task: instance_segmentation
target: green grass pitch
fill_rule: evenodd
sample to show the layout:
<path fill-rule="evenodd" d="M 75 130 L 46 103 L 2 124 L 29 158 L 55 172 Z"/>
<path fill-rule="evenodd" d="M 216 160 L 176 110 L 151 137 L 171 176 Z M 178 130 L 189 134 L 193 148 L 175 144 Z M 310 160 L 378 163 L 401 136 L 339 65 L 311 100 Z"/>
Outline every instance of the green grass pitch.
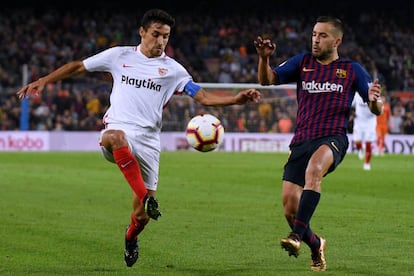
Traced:
<path fill-rule="evenodd" d="M 124 232 L 131 212 L 131 190 L 116 166 L 104 160 L 98 152 L 79 153 L 75 152 L 21 153 L 1 152 L 0 158 L 0 275 L 217 275 L 315 275 L 310 270 L 310 252 L 305 245 L 299 258 L 290 257 L 280 248 L 279 240 L 290 232 L 283 216 L 281 200 L 281 172 L 287 154 L 268 153 L 182 152 L 163 152 L 161 156 L 160 181 L 157 196 L 163 216 L 157 221 L 151 221 L 140 237 L 140 258 L 133 268 L 127 268 L 123 261 Z M 324 275 L 414 275 L 414 155 L 399 155 L 373 156 L 371 171 L 362 171 L 362 163 L 355 154 L 349 154 L 334 173 L 324 178 L 322 196 L 311 225 L 315 232 L 327 238 L 326 256 L 328 268 Z"/>

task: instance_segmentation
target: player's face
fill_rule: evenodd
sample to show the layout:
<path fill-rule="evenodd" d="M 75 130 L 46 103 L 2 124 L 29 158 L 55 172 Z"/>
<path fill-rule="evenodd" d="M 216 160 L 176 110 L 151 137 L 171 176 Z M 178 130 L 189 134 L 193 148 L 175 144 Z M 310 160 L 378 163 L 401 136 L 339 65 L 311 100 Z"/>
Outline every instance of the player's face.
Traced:
<path fill-rule="evenodd" d="M 335 35 L 336 33 L 332 24 L 328 23 L 319 23 L 319 22 L 315 24 L 312 35 L 312 53 L 314 57 L 318 60 L 322 62 L 327 61 L 325 62 L 330 62 L 331 60 L 336 58 L 337 54 L 337 47 L 339 46 L 341 39 Z"/>
<path fill-rule="evenodd" d="M 142 27 L 140 28 L 141 44 L 141 50 L 143 54 L 150 58 L 162 56 L 161 55 L 164 51 L 164 50 L 167 45 L 169 38 L 171 29 L 170 26 L 159 23 L 152 23 L 146 30 Z"/>

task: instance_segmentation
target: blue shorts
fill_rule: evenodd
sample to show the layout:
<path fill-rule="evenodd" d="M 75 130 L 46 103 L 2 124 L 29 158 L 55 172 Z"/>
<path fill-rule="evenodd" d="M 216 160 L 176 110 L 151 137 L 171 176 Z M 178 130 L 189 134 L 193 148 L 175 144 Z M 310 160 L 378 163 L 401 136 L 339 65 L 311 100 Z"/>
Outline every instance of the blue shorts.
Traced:
<path fill-rule="evenodd" d="M 328 171 L 324 176 L 331 172 L 335 170 L 337 166 L 341 163 L 347 151 L 349 143 L 347 136 L 329 136 L 320 138 L 295 144 L 290 146 L 290 153 L 287 161 L 284 167 L 283 177 L 282 179 L 299 185 L 304 187 L 305 183 L 305 172 L 309 161 L 314 152 L 322 145 L 327 145 L 331 148 L 334 157 L 334 161 Z"/>

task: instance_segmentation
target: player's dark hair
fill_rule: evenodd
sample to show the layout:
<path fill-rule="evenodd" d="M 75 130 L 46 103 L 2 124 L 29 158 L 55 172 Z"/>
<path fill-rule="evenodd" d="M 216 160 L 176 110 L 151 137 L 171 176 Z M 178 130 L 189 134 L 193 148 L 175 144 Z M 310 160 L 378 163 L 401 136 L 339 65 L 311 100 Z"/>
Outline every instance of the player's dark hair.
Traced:
<path fill-rule="evenodd" d="M 318 23 L 330 23 L 338 30 L 343 34 L 344 32 L 344 26 L 342 22 L 339 18 L 332 16 L 319 16 L 316 21 Z"/>
<path fill-rule="evenodd" d="M 147 29 L 151 24 L 155 22 L 168 25 L 172 28 L 175 24 L 175 19 L 169 14 L 165 11 L 160 9 L 151 9 L 151 10 L 146 11 L 141 20 L 141 26 L 145 29 Z"/>

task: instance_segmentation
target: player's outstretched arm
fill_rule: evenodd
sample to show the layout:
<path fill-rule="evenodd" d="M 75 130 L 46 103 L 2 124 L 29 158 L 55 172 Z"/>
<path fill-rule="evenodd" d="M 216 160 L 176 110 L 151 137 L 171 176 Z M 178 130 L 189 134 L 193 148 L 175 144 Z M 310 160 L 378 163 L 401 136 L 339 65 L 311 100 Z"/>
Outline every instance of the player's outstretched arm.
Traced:
<path fill-rule="evenodd" d="M 77 75 L 86 72 L 85 68 L 82 61 L 72 61 L 60 67 L 54 71 L 45 76 L 22 87 L 17 93 L 19 99 L 30 96 L 32 94 L 37 94 L 42 93 L 46 84 L 55 82 Z"/>
<path fill-rule="evenodd" d="M 245 104 L 253 102 L 259 102 L 261 95 L 260 91 L 256 89 L 251 89 L 241 90 L 238 94 L 229 96 L 225 96 L 217 95 L 213 93 L 210 93 L 201 88 L 194 97 L 194 99 L 201 104 L 207 106 L 223 106 L 239 104 Z"/>

